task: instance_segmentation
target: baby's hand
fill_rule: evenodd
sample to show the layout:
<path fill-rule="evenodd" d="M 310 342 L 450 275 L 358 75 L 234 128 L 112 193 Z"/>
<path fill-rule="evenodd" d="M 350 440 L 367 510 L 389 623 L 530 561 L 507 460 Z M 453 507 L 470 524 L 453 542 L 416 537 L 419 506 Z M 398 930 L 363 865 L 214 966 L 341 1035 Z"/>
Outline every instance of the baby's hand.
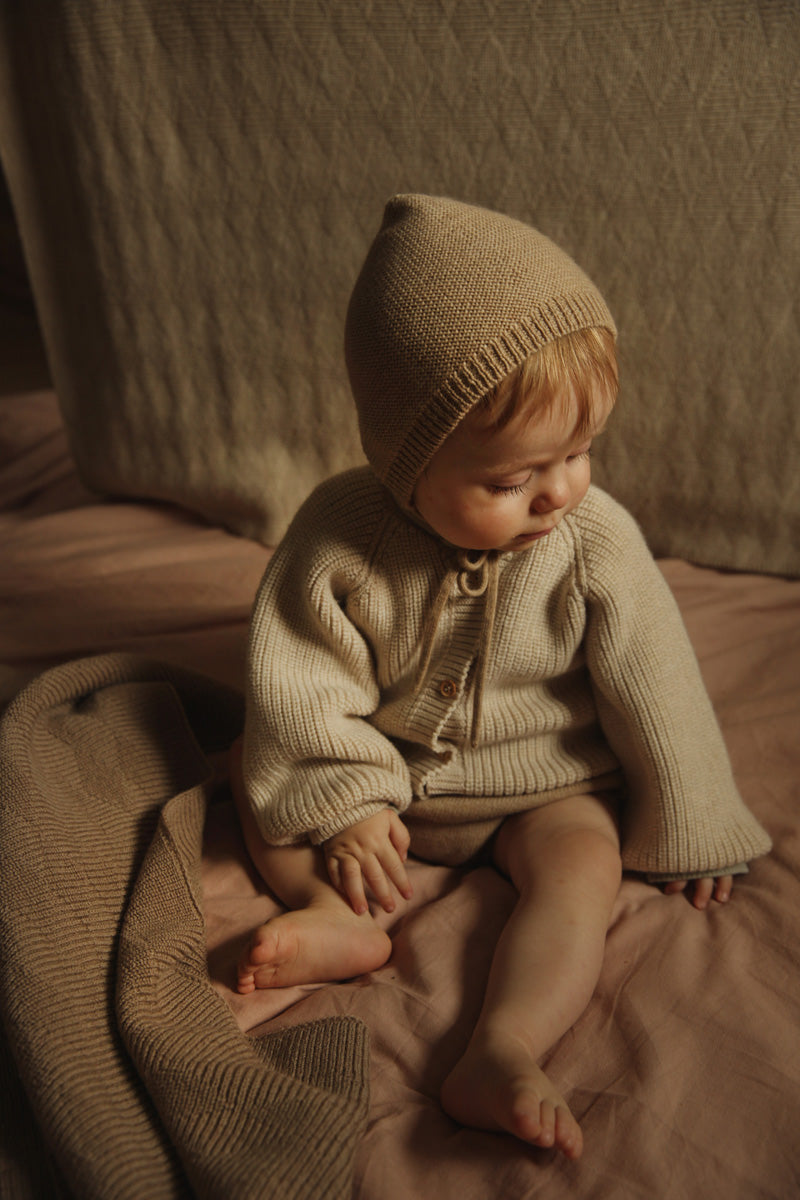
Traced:
<path fill-rule="evenodd" d="M 357 914 L 369 911 L 364 887 L 365 882 L 385 911 L 392 912 L 396 907 L 391 885 L 406 899 L 411 898 L 412 892 L 404 865 L 411 836 L 394 810 L 387 809 L 357 823 L 347 830 L 330 838 L 324 845 L 324 849 L 329 876 L 335 888 L 344 894 Z"/>
<path fill-rule="evenodd" d="M 726 903 L 730 898 L 733 885 L 733 876 L 727 875 L 716 878 L 709 877 L 688 881 L 673 881 L 665 885 L 665 893 L 672 894 L 683 891 L 688 887 L 693 890 L 692 902 L 695 907 L 702 910 L 706 909 L 712 897 L 720 903 Z"/>

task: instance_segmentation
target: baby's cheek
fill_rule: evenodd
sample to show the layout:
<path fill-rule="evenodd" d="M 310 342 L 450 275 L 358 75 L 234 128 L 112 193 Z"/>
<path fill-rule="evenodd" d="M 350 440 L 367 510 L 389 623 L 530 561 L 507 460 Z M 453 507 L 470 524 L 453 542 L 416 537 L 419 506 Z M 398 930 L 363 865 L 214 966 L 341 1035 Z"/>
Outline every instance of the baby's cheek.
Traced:
<path fill-rule="evenodd" d="M 576 503 L 583 499 L 591 483 L 591 464 L 587 458 L 581 472 L 582 478 L 579 479 L 579 490 L 580 494 Z"/>

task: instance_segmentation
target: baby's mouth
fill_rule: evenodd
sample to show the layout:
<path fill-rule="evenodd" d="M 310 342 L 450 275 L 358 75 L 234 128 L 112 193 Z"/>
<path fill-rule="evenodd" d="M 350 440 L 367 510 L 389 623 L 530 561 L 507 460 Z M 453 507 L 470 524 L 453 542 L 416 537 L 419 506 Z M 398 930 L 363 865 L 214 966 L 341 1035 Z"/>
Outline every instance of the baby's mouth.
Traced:
<path fill-rule="evenodd" d="M 546 529 L 518 535 L 514 540 L 518 542 L 522 542 L 538 540 L 545 537 L 551 533 L 556 526 L 551 526 Z"/>

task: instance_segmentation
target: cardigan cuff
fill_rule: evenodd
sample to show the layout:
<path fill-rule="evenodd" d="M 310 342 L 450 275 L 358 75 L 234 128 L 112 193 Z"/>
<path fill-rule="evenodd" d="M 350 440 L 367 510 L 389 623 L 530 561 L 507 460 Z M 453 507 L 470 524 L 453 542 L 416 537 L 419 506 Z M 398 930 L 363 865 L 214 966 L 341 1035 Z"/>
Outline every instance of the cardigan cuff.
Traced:
<path fill-rule="evenodd" d="M 712 872 L 708 871 L 702 872 L 667 872 L 663 873 L 653 872 L 645 872 L 645 878 L 648 883 L 661 884 L 670 882 L 698 880 L 704 878 L 720 878 L 726 875 L 741 875 L 750 872 L 747 863 L 739 863 L 734 865 L 718 869 Z"/>

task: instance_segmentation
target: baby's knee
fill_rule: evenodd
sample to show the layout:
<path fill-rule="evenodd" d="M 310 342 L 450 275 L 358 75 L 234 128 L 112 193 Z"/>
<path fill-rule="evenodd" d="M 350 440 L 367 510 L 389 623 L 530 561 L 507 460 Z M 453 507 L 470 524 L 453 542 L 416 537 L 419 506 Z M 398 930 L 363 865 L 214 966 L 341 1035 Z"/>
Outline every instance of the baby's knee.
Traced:
<path fill-rule="evenodd" d="M 616 820 L 613 812 L 595 797 L 586 795 L 567 799 L 542 808 L 530 810 L 508 819 L 500 831 L 495 847 L 495 859 L 501 869 L 521 888 L 530 883 L 540 884 L 550 879 L 576 883 L 584 881 L 592 887 L 615 895 L 621 882 L 622 868 Z"/>
<path fill-rule="evenodd" d="M 616 892 L 621 884 L 622 874 L 622 861 L 618 842 L 605 831 L 596 829 L 578 829 L 571 834 L 566 844 L 565 851 L 575 864 L 576 868 L 599 884 L 605 884 Z"/>
<path fill-rule="evenodd" d="M 551 836 L 543 840 L 537 848 L 536 860 L 532 865 L 534 875 L 552 875 L 584 884 L 595 894 L 605 893 L 611 896 L 616 895 L 622 880 L 622 864 L 619 846 L 615 837 L 605 829 L 578 825 L 573 827 L 566 826 L 552 832 Z"/>

